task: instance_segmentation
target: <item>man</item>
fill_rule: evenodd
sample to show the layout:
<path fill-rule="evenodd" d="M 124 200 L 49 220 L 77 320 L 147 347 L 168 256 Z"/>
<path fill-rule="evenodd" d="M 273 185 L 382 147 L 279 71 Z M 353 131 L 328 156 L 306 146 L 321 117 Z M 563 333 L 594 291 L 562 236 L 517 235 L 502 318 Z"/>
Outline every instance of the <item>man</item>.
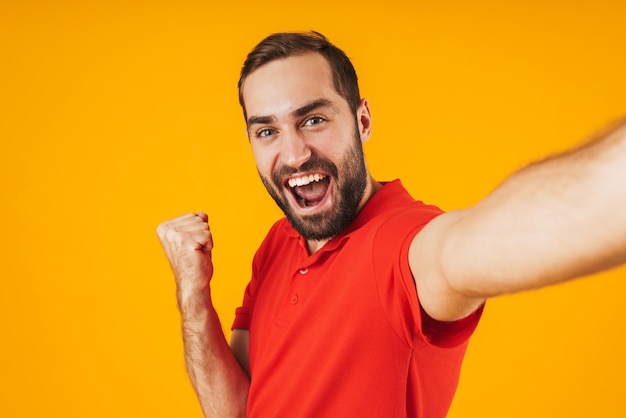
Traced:
<path fill-rule="evenodd" d="M 626 123 L 617 124 L 581 149 L 529 166 L 513 175 L 474 208 L 442 214 L 439 209 L 413 200 L 398 181 L 382 184 L 373 179 L 365 164 L 361 143 L 370 138 L 372 122 L 368 102 L 360 97 L 355 71 L 345 55 L 318 33 L 287 33 L 268 36 L 246 57 L 239 84 L 240 98 L 257 167 L 265 187 L 287 216 L 272 227 L 253 260 L 252 277 L 236 315 L 230 347 L 226 342 L 211 301 L 210 282 L 213 271 L 211 260 L 212 239 L 206 213 L 191 213 L 161 224 L 157 231 L 176 278 L 188 372 L 206 417 L 445 417 L 452 400 L 467 342 L 477 324 L 486 298 L 558 283 L 626 262 L 626 188 L 621 183 L 626 174 Z"/>

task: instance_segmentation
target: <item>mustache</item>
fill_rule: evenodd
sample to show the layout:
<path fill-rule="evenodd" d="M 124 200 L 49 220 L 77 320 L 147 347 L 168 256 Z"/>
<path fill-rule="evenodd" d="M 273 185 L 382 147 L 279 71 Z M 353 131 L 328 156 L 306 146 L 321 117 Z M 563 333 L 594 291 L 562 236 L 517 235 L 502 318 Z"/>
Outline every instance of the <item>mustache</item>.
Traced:
<path fill-rule="evenodd" d="M 338 170 L 335 164 L 328 160 L 320 158 L 315 158 L 308 160 L 297 168 L 283 165 L 274 170 L 272 174 L 272 182 L 278 187 L 282 187 L 284 178 L 295 175 L 296 174 L 314 171 L 321 171 L 329 174 L 336 179 L 338 175 Z"/>

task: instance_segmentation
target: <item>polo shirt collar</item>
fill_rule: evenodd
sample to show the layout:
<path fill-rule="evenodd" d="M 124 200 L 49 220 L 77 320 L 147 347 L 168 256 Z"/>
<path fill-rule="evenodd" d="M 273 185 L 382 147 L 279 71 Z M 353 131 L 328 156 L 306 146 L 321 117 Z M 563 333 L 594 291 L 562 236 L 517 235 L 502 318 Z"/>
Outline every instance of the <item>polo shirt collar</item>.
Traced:
<path fill-rule="evenodd" d="M 363 226 L 380 214 L 396 208 L 410 204 L 415 201 L 406 190 L 399 179 L 388 182 L 383 182 L 383 187 L 373 195 L 351 224 L 340 234 L 329 241 L 313 255 L 323 252 L 329 251 L 333 251 L 343 245 L 350 237 L 351 233 Z M 299 239 L 300 246 L 305 249 L 307 248 L 306 241 L 288 222 L 285 222 L 286 234 L 291 237 Z"/>

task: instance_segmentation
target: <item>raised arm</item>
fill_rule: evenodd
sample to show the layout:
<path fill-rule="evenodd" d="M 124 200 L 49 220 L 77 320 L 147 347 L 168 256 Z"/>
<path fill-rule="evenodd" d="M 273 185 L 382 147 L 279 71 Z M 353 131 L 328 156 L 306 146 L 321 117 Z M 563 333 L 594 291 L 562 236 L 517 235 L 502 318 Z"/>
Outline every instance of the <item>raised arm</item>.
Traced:
<path fill-rule="evenodd" d="M 432 221 L 413 241 L 409 260 L 423 308 L 433 317 L 442 320 L 456 320 L 468 314 L 489 297 L 547 286 L 610 268 L 626 262 L 626 119 L 610 127 L 584 146 L 561 155 L 530 165 L 514 174 L 492 193 L 471 209 L 444 214 Z"/>
<path fill-rule="evenodd" d="M 181 316 L 185 359 L 188 373 L 201 405 L 205 417 L 245 417 L 249 382 L 247 374 L 239 364 L 233 352 L 240 357 L 239 362 L 247 365 L 247 337 L 239 334 L 233 338 L 233 351 L 226 342 L 217 314 L 211 302 L 210 282 L 213 272 L 211 253 L 213 244 L 205 213 L 183 215 L 178 218 L 165 222 L 158 227 L 157 232 L 176 279 L 178 305 Z"/>

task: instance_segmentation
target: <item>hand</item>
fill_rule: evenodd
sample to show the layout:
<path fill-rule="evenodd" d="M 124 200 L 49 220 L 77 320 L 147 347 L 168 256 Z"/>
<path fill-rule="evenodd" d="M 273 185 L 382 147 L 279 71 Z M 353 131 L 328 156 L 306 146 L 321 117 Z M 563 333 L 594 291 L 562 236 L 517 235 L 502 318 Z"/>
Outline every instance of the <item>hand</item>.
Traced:
<path fill-rule="evenodd" d="M 208 223 L 208 216 L 202 212 L 187 214 L 165 222 L 158 226 L 157 233 L 165 253 L 168 259 L 176 280 L 179 298 L 179 304 L 185 295 L 206 289 L 213 274 L 213 267 L 211 259 L 211 253 L 213 246 L 212 238 Z"/>

